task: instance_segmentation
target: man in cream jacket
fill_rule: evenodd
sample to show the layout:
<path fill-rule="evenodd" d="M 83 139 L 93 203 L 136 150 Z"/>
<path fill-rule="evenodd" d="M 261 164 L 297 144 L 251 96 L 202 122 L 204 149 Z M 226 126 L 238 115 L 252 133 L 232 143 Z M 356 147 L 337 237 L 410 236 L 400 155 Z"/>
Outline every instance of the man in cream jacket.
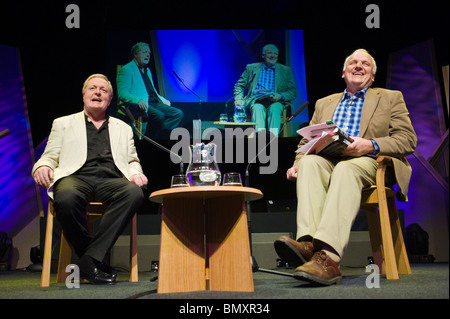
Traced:
<path fill-rule="evenodd" d="M 135 118 L 142 117 L 144 134 L 152 138 L 161 137 L 162 130 L 171 130 L 178 127 L 184 115 L 182 111 L 175 107 L 171 106 L 171 102 L 158 93 L 153 82 L 152 75 L 148 66 L 150 59 L 151 52 L 149 44 L 142 42 L 134 44 L 131 50 L 133 60 L 121 67 L 117 74 L 117 82 L 119 105 L 118 114 L 124 121 L 130 121 L 126 117 L 126 109 L 128 108 Z"/>
<path fill-rule="evenodd" d="M 68 240 L 80 258 L 78 263 L 81 277 L 95 284 L 115 284 L 115 274 L 110 273 L 110 268 L 102 262 L 134 214 L 143 205 L 144 197 L 142 189 L 146 187 L 148 181 L 142 170 L 134 144 L 133 133 L 129 125 L 118 119 L 108 116 L 106 112 L 113 95 L 112 86 L 106 76 L 99 74 L 93 74 L 85 81 L 82 91 L 84 106 L 83 111 L 54 120 L 45 151 L 32 169 L 33 178 L 38 185 L 48 190 L 48 195 L 52 199 L 56 216 Z M 88 235 L 85 210 L 86 204 L 91 201 L 98 201 L 109 205 L 93 238 Z"/>

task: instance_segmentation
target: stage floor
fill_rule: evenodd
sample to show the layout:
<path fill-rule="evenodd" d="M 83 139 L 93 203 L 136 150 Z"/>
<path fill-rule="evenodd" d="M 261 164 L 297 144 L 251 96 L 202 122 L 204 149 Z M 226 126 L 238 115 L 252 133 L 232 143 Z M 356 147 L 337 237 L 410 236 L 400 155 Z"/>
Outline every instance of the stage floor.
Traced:
<path fill-rule="evenodd" d="M 47 288 L 40 288 L 40 272 L 32 272 L 24 270 L 6 271 L 0 271 L 0 299 L 7 299 L 109 299 L 173 299 L 179 305 L 193 299 L 214 300 L 246 300 L 250 302 L 268 303 L 277 305 L 281 300 L 316 299 L 449 299 L 449 263 L 431 263 L 429 264 L 412 264 L 412 275 L 401 275 L 399 280 L 388 280 L 382 275 L 380 279 L 380 287 L 368 289 L 366 283 L 369 273 L 366 273 L 364 268 L 342 268 L 344 278 L 341 284 L 328 287 L 312 287 L 291 277 L 281 276 L 258 271 L 253 273 L 255 290 L 251 293 L 245 292 L 228 292 L 208 291 L 167 294 L 156 294 L 157 280 L 151 280 L 158 274 L 154 272 L 139 272 L 139 283 L 128 283 L 128 272 L 119 272 L 117 285 L 111 286 L 96 286 L 89 284 L 81 284 L 80 288 L 68 289 L 63 283 L 53 284 Z M 278 268 L 277 271 L 292 273 L 294 269 Z M 55 274 L 52 274 L 51 281 L 55 281 Z M 295 304 L 288 301 L 288 305 Z"/>

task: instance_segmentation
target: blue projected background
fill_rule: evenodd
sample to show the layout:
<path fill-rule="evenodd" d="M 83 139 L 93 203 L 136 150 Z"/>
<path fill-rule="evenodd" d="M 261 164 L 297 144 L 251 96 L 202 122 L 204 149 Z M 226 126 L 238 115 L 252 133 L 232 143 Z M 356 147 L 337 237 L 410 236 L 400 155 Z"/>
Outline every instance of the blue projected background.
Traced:
<path fill-rule="evenodd" d="M 185 85 L 199 96 L 202 102 L 220 102 L 233 101 L 233 88 L 247 64 L 261 61 L 262 47 L 266 44 L 271 43 L 276 44 L 280 51 L 279 63 L 291 66 L 293 70 L 298 92 L 297 97 L 293 102 L 293 112 L 307 99 L 303 41 L 303 30 L 263 30 L 253 29 L 251 30 L 161 30 L 153 31 L 156 42 L 151 44 L 153 53 L 157 62 L 155 66 L 160 90 L 168 99 L 174 102 L 198 102 L 199 98 L 187 89 Z M 295 123 L 309 122 L 308 112 L 306 108 L 293 122 L 292 128 L 299 127 Z M 183 83 L 177 79 L 173 71 L 183 80 Z M 289 135 L 295 134 L 295 129 Z"/>
<path fill-rule="evenodd" d="M 203 102 L 225 102 L 233 96 L 233 87 L 247 64 L 254 62 L 246 53 L 244 49 L 231 30 L 161 30 L 155 32 L 160 59 L 161 74 L 165 91 L 172 101 L 183 102 L 194 102 L 198 101 L 197 97 L 188 91 L 173 75 L 172 69 L 184 80 L 185 84 L 200 96 Z M 256 29 L 248 32 L 256 33 Z"/>
<path fill-rule="evenodd" d="M 131 60 L 130 52 L 131 46 L 138 42 L 146 42 L 150 44 L 152 51 L 151 59 L 149 65 L 153 73 L 153 79 L 159 92 L 184 111 L 185 117 L 180 125 L 185 126 L 192 125 L 192 120 L 197 118 L 197 106 L 200 97 L 202 104 L 201 117 L 203 121 L 218 120 L 219 114 L 223 112 L 228 100 L 228 109 L 232 114 L 233 100 L 233 89 L 235 84 L 248 64 L 262 61 L 262 48 L 269 43 L 275 44 L 279 49 L 280 53 L 278 62 L 292 67 L 297 88 L 297 97 L 293 102 L 292 113 L 307 100 L 304 51 L 302 30 L 267 29 L 244 29 L 240 30 L 224 29 L 204 29 L 202 30 L 152 30 L 145 33 L 129 31 L 113 32 L 109 33 L 109 41 L 108 60 L 111 70 L 115 70 L 117 65 L 123 65 Z M 309 121 L 308 109 L 304 109 L 285 129 L 287 136 L 295 136 L 299 125 Z M 182 79 L 183 83 L 177 79 L 174 72 Z"/>

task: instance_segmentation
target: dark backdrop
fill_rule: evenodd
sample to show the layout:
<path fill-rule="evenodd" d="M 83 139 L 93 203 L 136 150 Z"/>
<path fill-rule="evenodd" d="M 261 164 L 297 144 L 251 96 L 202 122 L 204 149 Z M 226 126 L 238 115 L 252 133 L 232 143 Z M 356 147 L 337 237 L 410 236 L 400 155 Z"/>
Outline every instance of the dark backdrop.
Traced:
<path fill-rule="evenodd" d="M 108 73 L 106 57 L 108 31 L 134 30 L 137 34 L 153 29 L 208 29 L 283 28 L 304 30 L 304 38 L 307 92 L 310 103 L 310 115 L 314 110 L 314 101 L 324 96 L 344 89 L 344 83 L 341 77 L 342 64 L 346 56 L 354 50 L 361 47 L 369 50 L 376 59 L 379 69 L 374 86 L 384 87 L 389 53 L 429 39 L 434 41 L 438 66 L 449 64 L 449 1 L 381 1 L 377 0 L 339 1 L 262 0 L 258 1 L 198 1 L 107 1 L 2 1 L 0 5 L 0 43 L 20 48 L 21 59 L 33 141 L 35 147 L 48 136 L 54 118 L 82 110 L 81 84 L 92 73 Z M 265 184 L 272 189 L 265 191 L 276 197 L 295 198 L 294 187 L 285 185 L 284 171 L 292 164 L 296 141 L 290 139 L 284 142 L 286 149 L 280 156 L 279 174 L 265 179 Z M 69 29 L 65 27 L 66 5 L 76 3 L 80 7 L 81 29 Z M 366 27 L 366 6 L 372 2 L 380 7 L 380 29 L 370 29 Z M 138 144 L 143 156 L 153 158 L 166 156 L 146 145 Z M 149 161 L 144 169 L 153 169 L 153 162 Z M 168 160 L 169 166 L 166 171 L 176 170 Z M 151 179 L 158 180 L 158 175 L 153 175 Z"/>

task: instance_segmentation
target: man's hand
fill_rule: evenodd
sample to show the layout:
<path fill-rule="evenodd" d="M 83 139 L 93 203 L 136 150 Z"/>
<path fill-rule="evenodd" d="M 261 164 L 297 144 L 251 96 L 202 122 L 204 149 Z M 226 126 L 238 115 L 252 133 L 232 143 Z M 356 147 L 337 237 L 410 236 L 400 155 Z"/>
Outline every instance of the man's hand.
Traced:
<path fill-rule="evenodd" d="M 144 111 L 147 111 L 148 108 L 148 104 L 143 100 L 139 100 L 138 103 L 138 107 Z"/>
<path fill-rule="evenodd" d="M 271 93 L 269 99 L 274 102 L 276 102 L 282 99 L 282 98 L 281 94 L 277 93 Z"/>
<path fill-rule="evenodd" d="M 130 177 L 130 181 L 138 186 L 142 188 L 146 188 L 148 183 L 148 180 L 146 176 L 142 174 L 135 174 Z"/>
<path fill-rule="evenodd" d="M 46 166 L 41 166 L 34 172 L 33 177 L 36 184 L 46 189 L 48 189 L 53 181 L 54 177 L 54 173 L 53 171 L 50 167 Z"/>
<path fill-rule="evenodd" d="M 235 100 L 234 105 L 237 106 L 243 106 L 244 105 L 244 101 L 239 99 L 240 100 Z"/>
<path fill-rule="evenodd" d="M 348 146 L 343 150 L 342 155 L 347 156 L 351 156 L 356 157 L 365 155 L 374 151 L 374 148 L 372 143 L 370 140 L 359 137 L 352 137 L 354 141 Z"/>
<path fill-rule="evenodd" d="M 288 169 L 286 173 L 287 179 L 290 181 L 295 181 L 297 178 L 297 167 L 292 167 Z"/>

